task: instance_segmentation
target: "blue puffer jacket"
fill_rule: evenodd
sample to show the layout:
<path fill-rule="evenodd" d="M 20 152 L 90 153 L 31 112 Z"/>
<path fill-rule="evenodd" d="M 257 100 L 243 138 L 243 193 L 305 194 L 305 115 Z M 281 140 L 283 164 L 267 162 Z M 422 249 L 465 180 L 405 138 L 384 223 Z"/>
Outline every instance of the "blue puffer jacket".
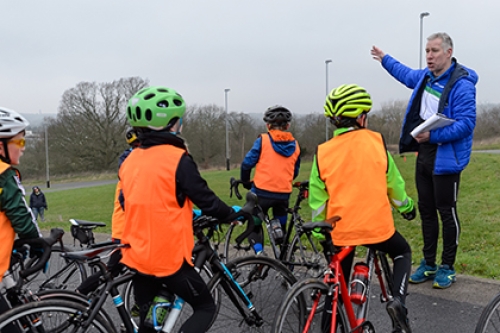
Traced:
<path fill-rule="evenodd" d="M 476 119 L 476 92 L 475 85 L 479 79 L 476 72 L 460 64 L 453 57 L 450 75 L 444 88 L 439 102 L 438 113 L 442 113 L 448 117 L 457 120 L 452 125 L 430 131 L 430 143 L 438 145 L 434 169 L 434 174 L 439 175 L 460 173 L 469 163 L 472 146 L 473 135 Z M 406 112 L 402 128 L 400 140 L 400 153 L 418 151 L 418 144 L 409 133 L 421 123 L 420 112 L 420 101 L 425 85 L 425 80 L 429 73 L 429 69 L 413 70 L 387 54 L 382 61 L 383 67 L 395 78 L 407 87 L 413 90 Z"/>

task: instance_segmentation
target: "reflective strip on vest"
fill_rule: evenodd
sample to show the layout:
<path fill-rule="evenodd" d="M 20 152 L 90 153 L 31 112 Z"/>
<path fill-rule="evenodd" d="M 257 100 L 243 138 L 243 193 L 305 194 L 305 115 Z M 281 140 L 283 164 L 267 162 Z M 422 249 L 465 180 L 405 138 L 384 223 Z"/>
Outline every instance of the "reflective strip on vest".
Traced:
<path fill-rule="evenodd" d="M 185 260 L 192 265 L 192 251 L 194 247 L 194 242 L 192 222 L 192 203 L 187 197 L 182 207 L 179 206 L 176 196 L 176 173 L 181 157 L 186 154 L 185 150 L 169 145 L 158 145 L 146 149 L 140 148 L 134 149 L 123 163 L 119 171 L 120 179 L 125 202 L 125 227 L 123 232 L 122 243 L 129 244 L 131 248 L 123 249 L 122 263 L 144 274 L 153 275 L 161 277 L 171 275 L 179 270 Z"/>
<path fill-rule="evenodd" d="M 386 149 L 381 134 L 365 129 L 360 129 L 341 134 L 318 146 L 317 160 L 319 175 L 325 184 L 329 197 L 327 205 L 327 217 L 340 216 L 341 220 L 337 222 L 332 234 L 333 243 L 340 246 L 374 244 L 387 240 L 394 234 L 395 230 L 390 204 L 387 194 L 387 181 L 386 176 L 388 164 Z"/>
<path fill-rule="evenodd" d="M 292 183 L 294 176 L 295 165 L 300 153 L 299 145 L 296 145 L 296 150 L 290 157 L 286 157 L 277 153 L 273 148 L 269 134 L 261 134 L 261 153 L 255 169 L 254 183 L 257 188 L 271 192 L 280 193 L 292 193 Z"/>

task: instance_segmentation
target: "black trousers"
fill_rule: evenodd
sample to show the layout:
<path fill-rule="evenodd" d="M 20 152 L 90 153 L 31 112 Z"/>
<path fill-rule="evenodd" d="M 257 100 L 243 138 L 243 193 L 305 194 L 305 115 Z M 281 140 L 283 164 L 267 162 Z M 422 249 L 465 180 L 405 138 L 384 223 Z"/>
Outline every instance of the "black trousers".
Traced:
<path fill-rule="evenodd" d="M 399 298 L 404 305 L 407 293 L 409 275 L 411 271 L 411 249 L 405 238 L 397 231 L 387 240 L 377 244 L 364 245 L 364 246 L 389 254 L 393 261 L 393 286 L 392 295 Z M 342 269 L 346 283 L 349 282 L 355 251 L 354 251 L 341 262 Z"/>
<path fill-rule="evenodd" d="M 436 262 L 436 256 L 439 234 L 439 223 L 438 212 L 441 219 L 442 225 L 443 249 L 441 259 L 441 264 L 446 264 L 452 269 L 455 262 L 459 239 L 460 231 L 460 225 L 457 213 L 457 200 L 461 173 L 442 175 L 434 175 L 433 171 L 437 147 L 436 145 L 422 144 L 420 146 L 416 164 L 416 184 L 418 195 L 418 206 L 422 224 L 423 242 L 424 240 L 423 253 L 427 265 L 434 265 Z"/>
<path fill-rule="evenodd" d="M 188 263 L 184 262 L 179 271 L 167 277 L 157 277 L 149 275 L 144 275 L 139 273 L 134 276 L 134 283 L 135 299 L 140 310 L 140 324 L 139 333 L 157 333 L 153 328 L 144 327 L 143 323 L 149 309 L 155 296 L 157 295 L 164 284 L 173 292 L 180 297 L 188 304 L 193 308 L 193 315 L 184 323 L 179 332 L 182 333 L 202 333 L 206 332 L 211 322 L 216 310 L 215 304 L 206 284 L 198 273 Z"/>
<path fill-rule="evenodd" d="M 282 217 L 284 216 L 286 218 L 288 213 L 287 212 L 289 204 L 289 200 L 283 200 L 271 199 L 259 197 L 258 199 L 258 203 L 261 207 L 264 213 L 264 214 L 268 214 L 269 210 L 272 208 L 273 218 Z M 263 244 L 263 225 L 256 225 L 253 232 L 248 236 L 249 242 L 253 245 L 257 243 Z M 283 234 L 285 231 L 283 229 Z"/>

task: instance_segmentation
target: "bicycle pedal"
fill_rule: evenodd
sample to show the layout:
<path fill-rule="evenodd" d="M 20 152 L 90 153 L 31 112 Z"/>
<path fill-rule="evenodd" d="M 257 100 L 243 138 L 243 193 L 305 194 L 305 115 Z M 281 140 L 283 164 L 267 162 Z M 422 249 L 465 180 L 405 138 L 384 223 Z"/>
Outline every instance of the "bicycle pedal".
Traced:
<path fill-rule="evenodd" d="M 357 332 L 360 327 L 362 329 L 362 333 L 375 333 L 375 329 L 373 325 L 370 321 L 365 321 L 363 322 L 357 326 L 352 329 L 352 332 Z"/>
<path fill-rule="evenodd" d="M 380 297 L 380 301 L 381 303 L 385 303 L 389 301 L 390 299 L 383 296 L 385 295 L 381 294 L 379 295 Z"/>

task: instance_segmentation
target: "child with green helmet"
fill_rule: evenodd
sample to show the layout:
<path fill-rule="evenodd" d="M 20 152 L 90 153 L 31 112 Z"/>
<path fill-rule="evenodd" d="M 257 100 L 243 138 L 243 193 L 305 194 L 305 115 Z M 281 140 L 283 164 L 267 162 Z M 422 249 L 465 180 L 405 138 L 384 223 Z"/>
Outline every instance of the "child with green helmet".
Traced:
<path fill-rule="evenodd" d="M 224 220 L 234 214 L 234 210 L 219 199 L 207 185 L 206 181 L 201 177 L 196 164 L 188 152 L 184 140 L 179 136 L 186 107 L 184 99 L 173 89 L 160 86 L 141 89 L 130 99 L 127 109 L 127 119 L 138 135 L 140 146 L 133 150 L 121 166 L 119 172 L 125 216 L 125 224 L 121 242 L 130 246 L 123 250 L 122 263 L 138 272 L 134 278 L 134 286 L 136 301 L 140 309 L 141 324 L 139 332 L 156 332 L 153 328 L 147 327 L 143 324 L 150 304 L 164 284 L 193 307 L 193 315 L 182 325 L 181 332 L 206 332 L 216 311 L 214 301 L 205 283 L 195 270 L 191 259 L 194 242 L 192 221 L 194 204 L 205 214 Z"/>
<path fill-rule="evenodd" d="M 332 240 L 336 246 L 351 246 L 364 245 L 389 254 L 394 263 L 393 272 L 393 293 L 394 299 L 387 304 L 387 310 L 393 322 L 393 332 L 411 333 L 411 328 L 407 316 L 405 301 L 411 267 L 411 248 L 405 239 L 395 228 L 392 213 L 392 207 L 409 220 L 415 218 L 415 209 L 413 200 L 406 194 L 405 183 L 385 145 L 384 139 L 381 134 L 367 129 L 367 115 L 372 106 L 371 97 L 364 88 L 354 84 L 346 84 L 333 89 L 326 98 L 325 115 L 337 128 L 332 139 L 318 146 L 314 157 L 309 186 L 309 204 L 313 211 L 313 221 L 323 221 L 337 215 L 342 219 L 336 222 L 332 233 Z M 349 278 L 354 255 L 354 251 L 351 256 L 343 260 L 342 267 L 346 279 Z"/>

